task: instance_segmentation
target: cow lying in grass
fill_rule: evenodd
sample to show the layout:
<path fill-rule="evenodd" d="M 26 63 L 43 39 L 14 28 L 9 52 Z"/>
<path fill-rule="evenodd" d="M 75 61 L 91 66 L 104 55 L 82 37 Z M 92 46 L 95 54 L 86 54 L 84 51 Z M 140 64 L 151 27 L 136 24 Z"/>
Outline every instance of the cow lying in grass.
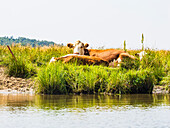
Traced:
<path fill-rule="evenodd" d="M 52 58 L 50 61 L 50 63 L 61 60 L 62 61 L 64 62 L 62 63 L 68 63 L 72 62 L 70 63 L 75 63 L 79 65 L 98 65 L 109 66 L 109 63 L 106 61 L 102 59 L 97 57 L 93 57 L 82 55 L 68 54 L 68 55 L 60 57 L 57 58 L 53 57 Z"/>
<path fill-rule="evenodd" d="M 78 41 L 75 42 L 75 44 L 68 43 L 67 45 L 69 48 L 73 48 L 74 50 L 73 49 L 74 54 L 85 55 L 92 57 L 98 57 L 110 63 L 111 62 L 115 60 L 116 60 L 117 63 L 121 63 L 124 57 L 127 57 L 131 59 L 135 59 L 137 58 L 133 56 L 128 53 L 126 53 L 126 52 L 122 50 L 112 49 L 100 50 L 92 49 L 88 49 L 86 48 L 90 45 L 86 43 L 87 44 L 85 44 L 78 40 Z"/>
<path fill-rule="evenodd" d="M 69 54 L 65 56 L 57 58 L 54 58 L 54 57 L 49 61 L 51 62 L 58 61 L 56 60 L 61 60 L 65 63 L 72 62 L 78 62 L 79 64 L 90 65 L 104 65 L 108 66 L 109 65 L 113 67 L 116 66 L 120 66 L 120 62 L 121 64 L 124 58 L 128 58 L 133 60 L 138 59 L 134 56 L 129 54 L 122 50 L 112 49 L 100 50 L 92 49 L 88 49 L 86 48 L 90 45 L 89 44 L 85 44 L 80 41 L 76 41 L 75 44 L 68 43 L 67 45 L 69 48 L 73 48 L 73 54 Z M 142 53 L 137 53 L 137 55 L 139 55 L 141 61 L 141 58 L 147 53 L 144 51 L 140 52 Z"/>
<path fill-rule="evenodd" d="M 75 42 L 75 44 L 68 43 L 67 45 L 69 48 L 73 48 L 73 54 L 85 55 L 89 56 L 93 56 L 98 57 L 109 62 L 113 61 L 113 60 L 118 58 L 121 53 L 125 53 L 126 52 L 122 50 L 112 49 L 101 50 L 93 49 L 88 49 L 86 48 L 90 45 L 86 43 L 87 44 L 85 44 L 78 40 L 78 41 Z"/>

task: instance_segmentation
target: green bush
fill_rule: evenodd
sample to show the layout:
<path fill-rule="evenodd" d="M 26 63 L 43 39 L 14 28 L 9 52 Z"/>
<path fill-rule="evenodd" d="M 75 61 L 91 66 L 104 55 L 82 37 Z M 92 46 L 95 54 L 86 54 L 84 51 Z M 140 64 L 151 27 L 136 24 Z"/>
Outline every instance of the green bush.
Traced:
<path fill-rule="evenodd" d="M 163 64 L 162 57 L 160 53 L 159 54 L 155 51 L 150 51 L 150 50 L 146 52 L 148 53 L 145 58 L 143 58 L 140 64 L 140 69 L 149 69 L 153 71 L 153 75 L 155 76 L 156 80 L 156 84 L 160 84 L 159 83 L 162 79 L 165 75 L 166 77 L 165 68 Z"/>
<path fill-rule="evenodd" d="M 153 71 L 149 69 L 144 69 L 146 70 L 132 71 L 128 71 L 126 74 L 125 80 L 127 81 L 127 85 L 128 85 L 130 89 L 130 93 L 152 93 L 153 87 L 155 83 L 155 76 L 153 75 Z"/>

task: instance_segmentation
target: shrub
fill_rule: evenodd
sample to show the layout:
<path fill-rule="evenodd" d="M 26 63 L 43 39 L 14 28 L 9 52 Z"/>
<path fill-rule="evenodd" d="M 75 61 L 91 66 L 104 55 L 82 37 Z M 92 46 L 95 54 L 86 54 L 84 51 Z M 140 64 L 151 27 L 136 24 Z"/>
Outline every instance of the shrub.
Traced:
<path fill-rule="evenodd" d="M 153 87 L 155 83 L 155 76 L 153 75 L 153 71 L 149 69 L 144 69 L 146 70 L 133 71 L 129 71 L 126 73 L 125 80 L 127 81 L 127 85 L 128 85 L 130 89 L 130 93 L 152 93 Z"/>

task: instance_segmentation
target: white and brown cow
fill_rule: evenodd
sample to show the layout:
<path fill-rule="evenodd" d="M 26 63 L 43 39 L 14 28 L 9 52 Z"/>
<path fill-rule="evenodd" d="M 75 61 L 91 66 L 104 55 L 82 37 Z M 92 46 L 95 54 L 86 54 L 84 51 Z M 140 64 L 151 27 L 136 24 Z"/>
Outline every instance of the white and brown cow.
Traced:
<path fill-rule="evenodd" d="M 76 54 L 83 55 L 83 53 L 88 56 L 101 58 L 101 59 L 106 61 L 110 63 L 111 62 L 115 60 L 117 61 L 115 62 L 121 63 L 124 57 L 127 57 L 132 59 L 136 59 L 137 58 L 133 56 L 128 53 L 126 53 L 126 52 L 122 50 L 112 49 L 99 50 L 95 49 L 88 49 L 86 48 L 90 45 L 86 43 L 87 44 L 82 43 L 84 42 L 78 41 L 74 44 L 69 43 L 66 45 L 70 48 L 71 48 L 75 49 L 73 50 L 73 54 Z"/>
<path fill-rule="evenodd" d="M 54 56 L 50 61 L 50 63 L 58 60 L 62 60 L 65 63 L 71 62 L 79 60 L 80 63 L 82 60 L 82 64 L 86 64 L 91 65 L 91 64 L 96 65 L 100 65 L 100 64 L 113 66 L 116 65 L 112 62 L 115 62 L 119 67 L 119 63 L 121 63 L 123 59 L 123 58 L 127 57 L 132 59 L 136 59 L 137 58 L 133 56 L 126 52 L 122 50 L 112 49 L 99 50 L 95 49 L 88 49 L 86 48 L 90 45 L 89 44 L 85 44 L 79 40 L 74 43 L 76 44 L 69 43 L 66 45 L 70 48 L 73 48 L 73 54 L 69 54 L 61 57 L 55 58 Z"/>

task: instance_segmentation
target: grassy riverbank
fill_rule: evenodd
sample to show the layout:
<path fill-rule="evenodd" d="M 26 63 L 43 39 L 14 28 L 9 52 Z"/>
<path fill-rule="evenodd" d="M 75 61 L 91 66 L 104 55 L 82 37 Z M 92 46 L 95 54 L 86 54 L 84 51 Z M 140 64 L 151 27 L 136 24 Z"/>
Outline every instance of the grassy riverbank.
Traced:
<path fill-rule="evenodd" d="M 33 48 L 29 46 L 19 46 L 19 45 L 11 48 L 17 60 L 16 62 L 12 57 L 8 49 L 4 46 L 0 46 L 0 65 L 7 67 L 7 74 L 10 76 L 25 78 L 31 78 L 36 81 L 35 89 L 38 93 L 49 94 L 57 94 L 80 93 L 113 93 L 117 94 L 128 93 L 152 93 L 154 85 L 170 85 L 170 51 L 166 51 L 162 50 L 158 51 L 154 50 L 146 50 L 147 54 L 145 58 L 140 62 L 138 60 L 134 61 L 126 61 L 122 64 L 120 68 L 115 68 L 99 66 L 79 66 L 76 64 L 64 64 L 61 62 L 57 62 L 53 64 L 49 64 L 49 60 L 53 57 L 57 57 L 71 53 L 72 53 L 72 50 L 66 47 L 51 46 L 47 47 L 41 47 Z M 136 53 L 140 52 L 140 50 L 128 50 L 129 53 L 133 55 Z"/>

